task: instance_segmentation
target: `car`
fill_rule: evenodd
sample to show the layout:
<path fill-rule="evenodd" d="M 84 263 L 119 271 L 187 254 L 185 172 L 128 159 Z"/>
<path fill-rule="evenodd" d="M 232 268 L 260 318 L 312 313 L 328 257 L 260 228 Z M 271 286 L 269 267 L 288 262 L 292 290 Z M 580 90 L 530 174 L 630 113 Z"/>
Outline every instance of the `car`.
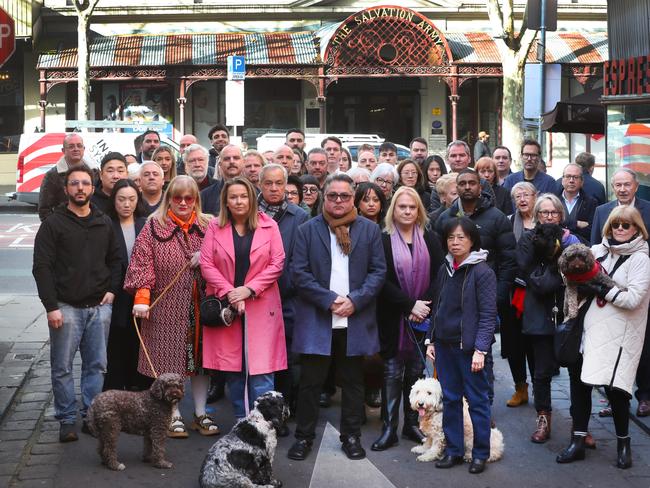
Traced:
<path fill-rule="evenodd" d="M 344 143 L 344 146 L 350 153 L 353 161 L 357 161 L 358 157 L 358 150 L 360 146 L 365 143 L 359 143 L 355 142 L 353 143 Z M 408 147 L 398 144 L 394 144 L 397 148 L 397 156 L 399 161 L 410 158 L 410 150 Z M 379 148 L 382 142 L 369 142 L 364 144 L 369 144 L 373 146 L 375 154 L 378 158 L 379 154 Z"/>
<path fill-rule="evenodd" d="M 305 136 L 305 151 L 307 152 L 311 149 L 317 147 L 321 147 L 321 141 L 327 137 L 334 136 L 340 139 L 344 146 L 348 144 L 358 146 L 365 143 L 371 144 L 379 146 L 385 140 L 376 134 L 341 134 L 327 133 L 323 134 L 319 133 L 316 134 L 308 133 Z M 275 151 L 280 146 L 285 143 L 286 139 L 285 132 L 280 133 L 267 133 L 257 138 L 257 151 L 261 153 L 268 151 Z"/>

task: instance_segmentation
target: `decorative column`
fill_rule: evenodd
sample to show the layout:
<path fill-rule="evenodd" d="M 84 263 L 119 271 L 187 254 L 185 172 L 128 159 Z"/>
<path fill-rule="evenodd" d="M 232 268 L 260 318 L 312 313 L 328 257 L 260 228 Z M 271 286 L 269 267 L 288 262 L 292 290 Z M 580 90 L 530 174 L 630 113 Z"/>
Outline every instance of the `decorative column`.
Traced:
<path fill-rule="evenodd" d="M 179 129 L 181 136 L 185 134 L 185 105 L 187 100 L 185 96 L 186 94 L 186 80 L 181 78 L 179 89 L 179 97 L 177 101 L 179 105 L 179 119 L 180 117 L 179 125 Z"/>
<path fill-rule="evenodd" d="M 47 89 L 46 74 L 45 70 L 40 70 L 39 92 L 40 94 L 39 106 L 40 116 L 40 131 L 45 133 L 46 119 L 46 111 L 45 111 L 47 103 Z"/>
<path fill-rule="evenodd" d="M 450 90 L 450 96 L 448 97 L 451 103 L 451 107 L 452 119 L 451 124 L 452 140 L 454 141 L 458 139 L 457 128 L 457 105 L 460 98 L 458 94 L 459 83 L 458 74 L 458 69 L 455 65 L 451 66 L 450 75 L 443 78 Z"/>

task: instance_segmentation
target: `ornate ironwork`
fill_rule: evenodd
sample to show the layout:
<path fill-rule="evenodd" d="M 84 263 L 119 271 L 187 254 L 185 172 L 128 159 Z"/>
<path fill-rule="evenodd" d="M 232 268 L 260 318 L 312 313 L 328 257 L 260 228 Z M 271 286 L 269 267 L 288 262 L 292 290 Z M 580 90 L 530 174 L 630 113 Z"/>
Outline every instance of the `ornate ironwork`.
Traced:
<path fill-rule="evenodd" d="M 450 74 L 449 66 L 406 66 L 384 67 L 378 66 L 374 67 L 364 66 L 334 66 L 327 68 L 326 73 L 329 76 L 341 76 L 350 75 L 354 76 L 367 75 L 367 76 L 393 74 L 398 75 L 409 75 L 414 76 L 433 75 L 442 76 Z"/>
<path fill-rule="evenodd" d="M 329 43 L 326 55 L 326 62 L 329 68 L 347 68 L 360 69 L 371 74 L 373 69 L 378 69 L 377 74 L 386 72 L 397 73 L 400 68 L 406 74 L 426 74 L 426 72 L 410 71 L 422 67 L 431 67 L 449 64 L 451 60 L 451 53 L 443 36 L 427 18 L 412 10 L 400 7 L 373 7 L 351 16 L 339 26 Z"/>
<path fill-rule="evenodd" d="M 603 68 L 602 64 L 592 64 L 590 65 L 564 65 L 562 68 L 562 74 L 567 77 L 571 77 L 577 80 L 582 85 L 586 85 L 591 84 L 592 86 L 594 82 L 603 77 Z"/>

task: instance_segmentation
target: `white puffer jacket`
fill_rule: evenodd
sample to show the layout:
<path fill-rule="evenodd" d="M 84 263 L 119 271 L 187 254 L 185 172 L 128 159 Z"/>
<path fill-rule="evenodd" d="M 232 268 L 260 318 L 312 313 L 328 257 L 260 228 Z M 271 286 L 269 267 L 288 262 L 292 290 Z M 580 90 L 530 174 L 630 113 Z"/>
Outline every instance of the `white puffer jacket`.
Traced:
<path fill-rule="evenodd" d="M 628 243 L 617 245 L 610 245 L 605 238 L 602 243 L 591 247 L 596 258 L 607 256 L 601 264 L 609 273 L 621 256 L 629 255 L 628 259 L 615 271 L 613 278 L 617 285 L 606 296 L 606 303 L 602 308 L 593 300 L 585 316 L 583 342 L 583 362 L 581 379 L 585 384 L 610 386 L 625 391 L 631 395 L 636 373 L 642 350 L 648 314 L 648 306 L 650 298 L 650 261 L 647 242 L 640 236 Z"/>

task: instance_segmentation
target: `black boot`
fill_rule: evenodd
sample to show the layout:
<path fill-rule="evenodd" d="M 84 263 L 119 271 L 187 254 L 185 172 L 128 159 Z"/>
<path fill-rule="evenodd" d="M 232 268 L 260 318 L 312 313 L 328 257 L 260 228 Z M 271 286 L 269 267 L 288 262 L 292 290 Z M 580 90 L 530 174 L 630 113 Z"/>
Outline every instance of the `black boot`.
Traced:
<path fill-rule="evenodd" d="M 622 438 L 618 437 L 617 440 L 617 461 L 616 466 L 621 469 L 629 469 L 632 465 L 631 453 L 630 442 L 630 436 Z"/>
<path fill-rule="evenodd" d="M 571 442 L 569 446 L 562 451 L 556 458 L 557 463 L 563 464 L 572 462 L 578 460 L 585 460 L 585 435 L 578 435 L 574 433 L 571 438 Z"/>
<path fill-rule="evenodd" d="M 403 388 L 404 406 L 404 422 L 402 432 L 402 437 L 409 439 L 418 444 L 422 443 L 426 437 L 419 428 L 419 419 L 418 412 L 413 410 L 410 405 L 409 397 L 412 386 L 419 378 L 415 377 L 405 376 Z"/>
<path fill-rule="evenodd" d="M 210 375 L 210 385 L 208 390 L 208 394 L 207 403 L 212 403 L 216 402 L 224 397 L 225 379 L 224 375 L 218 371 L 217 373 Z"/>
<path fill-rule="evenodd" d="M 383 451 L 393 446 L 398 444 L 397 430 L 399 422 L 399 410 L 402 391 L 401 385 L 401 381 L 395 380 L 385 380 L 382 387 L 381 404 L 383 427 L 382 433 L 378 439 L 372 444 L 371 450 L 376 451 Z"/>

